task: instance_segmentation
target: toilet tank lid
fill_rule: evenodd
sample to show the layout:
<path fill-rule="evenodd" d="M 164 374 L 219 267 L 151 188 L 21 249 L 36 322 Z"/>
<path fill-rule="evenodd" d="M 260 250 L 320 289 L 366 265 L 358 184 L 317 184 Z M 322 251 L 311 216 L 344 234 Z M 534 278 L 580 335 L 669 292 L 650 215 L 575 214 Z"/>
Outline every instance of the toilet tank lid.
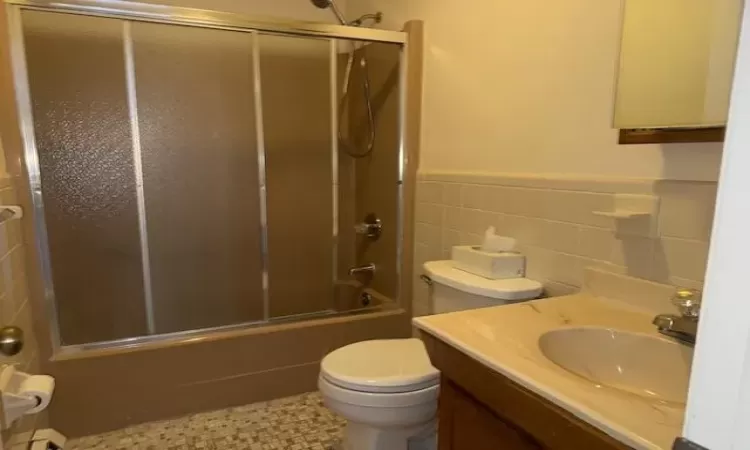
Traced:
<path fill-rule="evenodd" d="M 500 300 L 519 300 L 534 299 L 542 293 L 543 287 L 540 282 L 526 278 L 520 278 L 493 280 L 483 277 L 455 268 L 451 260 L 425 262 L 424 267 L 426 274 L 435 282 L 465 292 L 472 294 Z"/>
<path fill-rule="evenodd" d="M 364 341 L 351 344 L 335 350 L 324 357 L 321 363 L 321 375 L 334 384 L 352 390 L 367 392 L 409 392 L 437 385 L 439 378 L 439 371 L 432 366 L 423 343 L 418 339 L 385 339 Z"/>

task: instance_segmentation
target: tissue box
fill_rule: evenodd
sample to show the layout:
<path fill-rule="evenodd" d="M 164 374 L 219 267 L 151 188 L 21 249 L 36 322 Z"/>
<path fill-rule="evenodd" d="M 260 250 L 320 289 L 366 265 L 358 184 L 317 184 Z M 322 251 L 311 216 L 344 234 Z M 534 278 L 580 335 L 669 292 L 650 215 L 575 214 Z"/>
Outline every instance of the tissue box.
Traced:
<path fill-rule="evenodd" d="M 489 252 L 483 251 L 477 246 L 454 246 L 452 249 L 452 258 L 454 267 L 476 275 L 491 279 L 498 279 L 521 278 L 525 276 L 525 256 L 516 252 Z"/>

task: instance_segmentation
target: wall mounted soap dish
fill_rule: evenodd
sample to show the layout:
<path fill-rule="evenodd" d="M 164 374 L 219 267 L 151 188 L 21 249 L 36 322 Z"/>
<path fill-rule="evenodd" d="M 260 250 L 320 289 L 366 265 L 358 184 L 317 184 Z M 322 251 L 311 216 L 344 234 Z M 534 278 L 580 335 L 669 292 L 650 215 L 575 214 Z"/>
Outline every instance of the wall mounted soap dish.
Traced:
<path fill-rule="evenodd" d="M 660 200 L 658 196 L 637 194 L 614 194 L 613 209 L 610 211 L 592 211 L 593 215 L 614 219 L 616 224 L 616 230 L 618 234 L 626 234 L 653 237 L 658 237 L 658 218 L 660 207 Z"/>
<path fill-rule="evenodd" d="M 6 221 L 14 219 L 19 219 L 23 217 L 23 210 L 21 206 L 13 205 L 0 205 L 0 224 Z"/>
<path fill-rule="evenodd" d="M 599 216 L 612 218 L 617 219 L 633 219 L 652 216 L 651 212 L 638 211 L 622 210 L 616 210 L 614 211 L 593 211 L 592 214 Z"/>

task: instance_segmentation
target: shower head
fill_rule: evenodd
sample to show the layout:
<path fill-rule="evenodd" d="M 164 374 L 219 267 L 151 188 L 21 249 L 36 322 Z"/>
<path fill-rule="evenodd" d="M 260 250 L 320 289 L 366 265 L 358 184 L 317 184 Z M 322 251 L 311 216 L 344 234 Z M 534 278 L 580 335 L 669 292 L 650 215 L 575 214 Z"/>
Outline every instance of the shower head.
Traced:
<path fill-rule="evenodd" d="M 323 9 L 330 8 L 333 12 L 339 21 L 343 25 L 347 25 L 348 23 L 335 2 L 335 0 L 310 0 L 313 5 L 319 8 Z"/>
<path fill-rule="evenodd" d="M 311 0 L 311 4 L 312 3 L 317 7 L 323 9 L 327 8 L 330 6 L 331 2 L 330 0 Z"/>

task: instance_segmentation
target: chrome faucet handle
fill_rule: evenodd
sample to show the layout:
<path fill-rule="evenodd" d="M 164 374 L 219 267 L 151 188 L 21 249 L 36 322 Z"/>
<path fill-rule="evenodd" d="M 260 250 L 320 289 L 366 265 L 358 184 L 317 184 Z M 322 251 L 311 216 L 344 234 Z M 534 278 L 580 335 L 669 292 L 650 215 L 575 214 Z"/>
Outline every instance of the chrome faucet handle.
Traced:
<path fill-rule="evenodd" d="M 374 263 L 370 263 L 361 266 L 357 266 L 349 269 L 350 276 L 354 276 L 362 274 L 368 274 L 373 277 L 377 269 L 376 265 Z"/>
<path fill-rule="evenodd" d="M 671 299 L 672 304 L 678 307 L 683 317 L 693 319 L 698 319 L 702 300 L 702 295 L 701 290 L 684 288 L 678 288 Z"/>
<path fill-rule="evenodd" d="M 373 212 L 366 215 L 364 222 L 354 225 L 355 234 L 363 235 L 372 241 L 377 241 L 380 237 L 382 233 L 383 227 L 381 220 Z"/>

